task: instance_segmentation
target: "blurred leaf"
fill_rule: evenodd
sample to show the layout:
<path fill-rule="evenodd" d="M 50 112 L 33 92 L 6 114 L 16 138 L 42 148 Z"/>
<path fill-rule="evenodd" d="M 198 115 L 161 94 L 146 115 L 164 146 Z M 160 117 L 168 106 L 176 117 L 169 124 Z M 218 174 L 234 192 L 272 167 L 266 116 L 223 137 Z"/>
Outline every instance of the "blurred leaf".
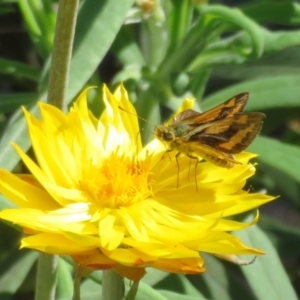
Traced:
<path fill-rule="evenodd" d="M 2 195 L 0 195 L 0 211 L 7 208 L 13 208 L 17 207 L 16 205 L 11 202 Z"/>
<path fill-rule="evenodd" d="M 32 80 L 37 82 L 39 80 L 40 74 L 40 70 L 34 67 L 25 64 L 10 60 L 0 58 L 0 73 L 13 76 L 17 78 L 23 78 Z"/>
<path fill-rule="evenodd" d="M 150 285 L 148 286 L 152 286 L 156 284 L 168 276 L 169 276 L 169 273 L 165 272 L 152 268 L 147 268 L 147 272 L 145 276 L 141 279 L 144 283 Z"/>
<path fill-rule="evenodd" d="M 246 14 L 250 17 L 261 23 L 271 23 L 287 25 L 296 25 L 300 24 L 300 5 L 294 1 L 284 1 L 278 2 L 265 0 L 263 1 L 255 2 L 251 2 L 243 7 L 240 7 L 243 11 Z"/>
<path fill-rule="evenodd" d="M 176 0 L 172 0 L 172 8 L 168 15 L 169 31 L 169 37 L 168 42 L 169 44 L 168 49 L 169 47 L 168 53 L 170 53 L 176 49 L 190 28 L 192 20 L 193 5 L 192 2 L 188 1 Z"/>
<path fill-rule="evenodd" d="M 243 32 L 215 42 L 209 45 L 188 67 L 188 71 L 193 72 L 198 72 L 207 69 L 230 65 L 242 64 L 253 58 L 248 56 L 247 48 L 251 49 L 253 42 L 247 32 Z M 300 45 L 300 31 L 286 31 L 272 32 L 262 28 L 260 30 L 260 36 L 263 41 L 262 54 L 267 55 L 278 52 L 288 47 Z"/>
<path fill-rule="evenodd" d="M 258 159 L 269 165 L 273 166 L 289 175 L 297 181 L 300 182 L 300 159 L 299 161 L 300 153 L 300 147 L 295 146 L 287 144 L 277 140 L 263 136 L 258 136 L 250 146 L 249 151 L 256 153 L 259 155 Z"/>
<path fill-rule="evenodd" d="M 259 221 L 259 225 L 266 233 L 276 247 L 277 251 L 282 255 L 282 259 L 286 258 L 290 258 L 290 257 L 299 255 L 299 248 L 298 246 L 300 242 L 300 228 L 289 225 L 276 218 L 266 217 L 268 216 L 262 215 Z"/>
<path fill-rule="evenodd" d="M 206 272 L 200 275 L 189 275 L 188 278 L 193 284 L 207 299 L 216 300 L 222 299 L 223 300 L 253 300 L 254 296 L 238 266 L 232 264 L 219 259 L 211 255 L 205 253 L 201 253 L 205 261 Z"/>
<path fill-rule="evenodd" d="M 71 63 L 69 84 L 68 88 L 67 97 L 68 102 L 79 92 L 94 72 L 113 42 L 124 21 L 127 12 L 134 2 L 133 0 L 124 0 L 122 1 L 114 0 L 108 1 L 84 1 L 79 12 L 75 35 L 73 55 Z"/>
<path fill-rule="evenodd" d="M 56 299 L 71 299 L 73 295 L 73 276 L 72 278 L 73 267 L 61 257 L 59 257 L 58 265 L 57 282 L 56 295 Z"/>
<path fill-rule="evenodd" d="M 258 181 L 260 181 L 260 185 L 267 190 L 270 189 L 274 191 L 279 194 L 281 198 L 288 198 L 290 204 L 295 208 L 300 210 L 300 187 L 298 182 L 293 178 L 285 172 L 281 170 L 276 168 L 276 165 L 273 166 L 265 164 L 263 162 L 259 164 L 259 169 L 264 172 L 263 178 L 258 177 Z M 273 185 L 267 186 L 271 179 Z"/>
<path fill-rule="evenodd" d="M 254 110 L 267 109 L 279 107 L 299 107 L 300 105 L 299 97 L 300 93 L 300 75 L 290 75 L 288 76 L 281 76 L 262 78 L 255 80 L 251 80 L 237 84 L 208 96 L 201 104 L 201 107 L 204 111 L 213 107 L 242 92 L 250 92 L 250 98 L 247 105 L 246 110 Z"/>
<path fill-rule="evenodd" d="M 135 299 L 136 300 L 170 300 L 170 299 L 163 296 L 160 292 L 155 290 L 142 282 L 140 282 L 137 295 Z M 128 288 L 128 284 L 126 284 L 126 291 Z"/>
<path fill-rule="evenodd" d="M 201 294 L 199 290 L 196 289 L 186 277 L 186 276 L 179 274 L 169 274 L 169 275 L 155 285 L 155 289 L 160 291 L 164 290 L 165 293 L 168 289 L 168 291 L 173 293 L 177 293 L 178 297 L 180 295 L 188 295 L 194 297 L 201 297 L 198 299 L 204 299 L 203 295 Z M 163 291 L 162 294 L 164 294 Z"/>
<path fill-rule="evenodd" d="M 1 147 L 0 156 L 0 163 L 1 167 L 8 170 L 12 170 L 16 165 L 20 159 L 20 158 L 16 151 L 12 148 L 11 142 L 16 142 L 24 151 L 28 150 L 30 146 L 30 142 L 27 131 L 27 125 L 22 111 L 19 108 L 14 114 L 9 121 L 4 131 L 0 141 L 0 149 Z M 31 111 L 31 113 L 39 111 L 36 106 Z"/>
<path fill-rule="evenodd" d="M 33 93 L 25 93 L 23 94 L 14 94 L 0 95 L 0 112 L 2 113 L 6 113 L 14 111 L 19 108 L 21 107 L 19 106 L 31 104 L 36 101 L 37 101 L 37 94 Z"/>
<path fill-rule="evenodd" d="M 81 298 L 85 300 L 97 300 L 101 299 L 102 292 L 102 288 L 100 284 L 88 278 L 89 279 L 84 280 L 82 284 L 81 285 L 80 290 Z M 66 300 L 71 298 L 60 298 L 56 300 Z"/>
<path fill-rule="evenodd" d="M 5 261 L 1 263 L 0 270 L 0 296 L 1 300 L 11 299 L 13 294 L 15 294 L 18 289 L 22 284 L 27 276 L 33 264 L 37 260 L 38 253 L 34 251 L 21 251 L 18 250 L 11 252 L 9 256 L 5 260 Z"/>
<path fill-rule="evenodd" d="M 54 33 L 55 21 L 55 17 L 54 13 L 51 8 L 50 2 L 48 1 L 34 0 L 36 1 L 19 0 L 19 4 L 21 12 L 26 23 L 31 39 L 40 55 L 45 59 L 50 54 L 52 47 Z"/>
<path fill-rule="evenodd" d="M 238 9 L 234 9 L 219 5 L 208 5 L 204 6 L 200 6 L 199 9 L 201 16 L 187 34 L 178 48 L 173 50 L 162 63 L 158 71 L 157 78 L 164 78 L 174 71 L 180 71 L 184 68 L 191 72 L 199 69 L 207 58 L 202 58 L 202 51 L 210 51 L 209 49 L 216 43 L 218 48 L 219 48 L 218 44 L 225 42 L 223 41 L 219 42 L 218 38 L 221 34 L 233 29 L 232 27 L 245 30 L 250 39 L 251 43 L 247 43 L 244 45 L 240 43 L 238 48 L 231 48 L 232 55 L 241 57 L 255 58 L 259 58 L 263 52 L 263 37 L 261 28 L 252 20 L 245 15 Z"/>
<path fill-rule="evenodd" d="M 124 66 L 125 67 L 129 68 L 133 66 L 134 65 L 140 66 L 145 65 L 145 60 L 141 51 L 139 48 L 138 44 L 136 42 L 134 35 L 130 30 L 129 26 L 125 26 L 120 29 L 120 30 L 113 43 L 111 48 L 112 50 L 116 55 L 118 59 Z"/>
<path fill-rule="evenodd" d="M 192 296 L 180 294 L 177 294 L 173 292 L 160 290 L 159 292 L 168 299 L 175 300 L 208 300 L 208 299 L 201 296 Z"/>
<path fill-rule="evenodd" d="M 212 77 L 211 75 L 210 81 L 215 83 L 218 82 L 225 82 L 228 86 L 228 83 L 232 84 L 234 80 L 239 82 L 246 80 L 268 77 L 282 76 L 283 74 L 287 76 L 292 75 L 299 75 L 300 65 L 294 63 L 300 60 L 300 55 L 299 46 L 293 46 L 285 49 L 279 52 L 267 56 L 263 56 L 260 60 L 256 61 L 248 61 L 247 63 L 240 65 L 234 65 L 222 66 L 218 68 L 213 70 Z"/>
<path fill-rule="evenodd" d="M 254 247 L 258 247 L 262 249 L 266 252 L 266 256 L 259 256 L 253 265 L 243 267 L 242 270 L 246 277 L 258 299 L 265 300 L 267 295 L 268 299 L 280 300 L 284 299 L 297 300 L 297 296 L 281 263 L 274 247 L 271 243 L 266 235 L 260 230 L 258 226 L 254 225 L 246 230 L 238 232 L 235 235 L 242 239 L 245 243 Z"/>
<path fill-rule="evenodd" d="M 293 46 L 300 45 L 300 30 L 286 31 L 282 31 L 272 32 L 267 30 L 263 30 L 264 37 L 265 43 L 264 54 L 270 54 L 276 52 L 278 52 L 286 48 Z"/>

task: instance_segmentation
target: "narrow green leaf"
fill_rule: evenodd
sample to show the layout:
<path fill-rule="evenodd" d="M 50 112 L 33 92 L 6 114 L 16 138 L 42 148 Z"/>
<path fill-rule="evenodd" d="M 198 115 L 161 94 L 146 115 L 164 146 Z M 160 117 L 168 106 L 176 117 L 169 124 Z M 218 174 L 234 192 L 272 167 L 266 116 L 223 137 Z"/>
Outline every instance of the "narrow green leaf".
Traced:
<path fill-rule="evenodd" d="M 71 64 L 69 84 L 67 94 L 68 101 L 70 101 L 82 88 L 94 72 L 108 50 L 115 38 L 126 16 L 127 12 L 134 2 L 133 0 L 124 0 L 122 1 L 114 0 L 108 1 L 85 1 L 82 5 L 78 17 L 76 28 L 74 43 L 74 49 Z"/>
<path fill-rule="evenodd" d="M 0 58 L 0 73 L 4 73 L 3 74 L 12 76 L 16 78 L 22 78 L 29 79 L 33 81 L 38 81 L 40 76 L 40 70 L 34 67 L 25 64 L 10 60 Z"/>
<path fill-rule="evenodd" d="M 225 300 L 235 300 L 239 299 L 250 300 L 252 295 L 250 290 L 244 283 L 242 274 L 239 272 L 235 272 L 235 270 L 239 270 L 237 266 L 221 260 L 209 254 L 201 253 L 205 261 L 206 271 L 202 274 L 197 276 L 193 275 L 188 276 L 189 279 L 198 290 L 208 299 L 216 300 L 220 299 Z"/>
<path fill-rule="evenodd" d="M 23 283 L 29 272 L 32 267 L 33 263 L 36 261 L 38 253 L 34 251 L 25 251 L 27 252 L 17 250 L 12 252 L 9 255 L 2 264 L 0 268 L 1 269 L 0 276 L 0 292 L 2 300 L 9 299 L 18 289 Z"/>
<path fill-rule="evenodd" d="M 253 58 L 248 55 L 246 49 L 252 47 L 253 41 L 249 37 L 247 32 L 242 32 L 244 33 L 237 34 L 213 43 L 208 46 L 188 67 L 188 71 L 193 72 L 198 72 L 204 69 L 209 69 L 223 66 L 227 66 L 237 65 L 253 59 Z M 292 46 L 300 45 L 300 31 L 284 31 L 274 32 L 261 28 L 260 30 L 260 34 L 263 40 L 262 55 L 269 55 L 275 53 Z"/>
<path fill-rule="evenodd" d="M 286 48 L 293 46 L 299 46 L 300 44 L 300 30 L 272 32 L 268 30 L 263 30 L 264 40 L 265 41 L 264 54 L 268 55 L 273 53 L 278 52 Z"/>
<path fill-rule="evenodd" d="M 3 113 L 12 112 L 19 108 L 21 107 L 19 106 L 31 104 L 37 100 L 37 94 L 33 93 L 21 93 L 19 94 L 14 94 L 0 95 L 0 112 Z"/>
<path fill-rule="evenodd" d="M 58 299 L 63 298 L 67 299 L 71 299 L 73 294 L 73 280 L 72 275 L 73 269 L 71 265 L 63 259 L 64 258 L 59 257 L 58 266 L 57 281 L 56 298 Z"/>
<path fill-rule="evenodd" d="M 169 275 L 155 285 L 155 289 L 158 290 L 170 291 L 171 292 L 176 293 L 179 295 L 188 295 L 194 297 L 201 297 L 198 299 L 202 299 L 203 297 L 202 293 L 188 280 L 186 276 L 179 274 L 167 274 Z"/>
<path fill-rule="evenodd" d="M 258 58 L 262 55 L 263 51 L 264 43 L 263 36 L 261 31 L 261 27 L 254 21 L 246 16 L 242 11 L 236 8 L 232 9 L 221 5 L 217 5 L 213 6 L 209 6 L 201 8 L 200 9 L 201 12 L 206 15 L 206 18 L 217 18 L 227 23 L 232 24 L 238 28 L 244 30 L 249 36 L 251 40 L 251 44 L 252 48 L 247 50 L 248 49 L 240 49 L 240 51 L 246 51 L 245 54 L 253 59 Z"/>
<path fill-rule="evenodd" d="M 192 296 L 180 294 L 177 294 L 173 292 L 160 290 L 159 292 L 168 299 L 177 300 L 208 300 L 208 299 L 201 296 Z"/>
<path fill-rule="evenodd" d="M 12 170 L 16 165 L 20 159 L 20 158 L 16 151 L 12 148 L 11 142 L 15 142 L 22 147 L 24 151 L 28 150 L 30 146 L 30 142 L 27 131 L 27 125 L 23 113 L 20 108 L 20 110 L 16 111 L 12 117 L 9 121 L 0 141 L 0 163 L 1 167 L 8 170 Z M 30 112 L 37 114 L 38 110 L 36 106 Z"/>
<path fill-rule="evenodd" d="M 295 146 L 287 144 L 277 140 L 263 136 L 258 136 L 253 143 L 249 146 L 249 151 L 256 153 L 259 155 L 258 159 L 288 174 L 292 177 L 297 181 L 300 182 L 300 158 L 300 147 Z"/>
<path fill-rule="evenodd" d="M 273 77 L 285 75 L 285 76 L 294 75 L 299 75 L 300 68 L 300 64 L 295 64 L 296 61 L 300 61 L 300 54 L 299 47 L 295 46 L 294 47 L 290 47 L 273 54 L 273 55 L 264 56 L 260 59 L 256 61 L 249 61 L 244 64 L 240 65 L 229 65 L 214 69 L 212 74 L 211 81 L 217 80 L 218 81 L 235 82 L 239 82 L 261 78 Z"/>
<path fill-rule="evenodd" d="M 152 286 L 156 284 L 168 276 L 169 276 L 169 273 L 165 272 L 152 268 L 148 268 L 147 271 L 146 275 L 141 279 L 141 281 L 150 286 Z"/>
<path fill-rule="evenodd" d="M 286 25 L 296 25 L 300 24 L 300 6 L 298 3 L 290 1 L 277 1 L 263 0 L 265 1 L 251 2 L 249 4 L 242 7 L 241 8 L 245 14 L 246 14 L 251 18 L 261 23 L 272 23 Z"/>
<path fill-rule="evenodd" d="M 277 218 L 268 217 L 264 215 L 259 219 L 259 225 L 264 231 L 272 241 L 276 248 L 282 259 L 287 259 L 291 257 L 295 257 L 299 254 L 299 250 L 298 246 L 300 242 L 300 228 L 288 224 L 282 221 Z M 295 210 L 295 217 L 297 213 Z"/>
<path fill-rule="evenodd" d="M 11 202 L 2 195 L 0 195 L 0 211 L 7 208 L 14 208 L 17 206 Z"/>
<path fill-rule="evenodd" d="M 138 292 L 135 300 L 154 300 L 152 299 L 159 300 L 169 300 L 169 298 L 164 297 L 160 292 L 155 290 L 142 282 L 140 282 Z M 127 282 L 126 287 L 127 290 L 129 286 Z"/>
<path fill-rule="evenodd" d="M 123 26 L 117 36 L 111 47 L 112 50 L 116 55 L 119 61 L 126 67 L 126 66 L 130 67 L 134 65 L 136 65 L 140 67 L 144 65 L 145 65 L 145 60 L 141 51 L 139 48 L 138 44 L 137 44 L 133 34 L 128 27 L 129 26 Z"/>
<path fill-rule="evenodd" d="M 300 75 L 290 75 L 288 76 L 283 76 L 269 77 L 252 80 L 237 84 L 206 97 L 201 105 L 201 107 L 204 111 L 217 105 L 242 92 L 250 92 L 250 97 L 246 109 L 249 110 L 256 110 L 283 107 L 299 107 L 300 105 L 299 97 L 300 93 Z"/>
<path fill-rule="evenodd" d="M 266 255 L 257 257 L 255 263 L 249 266 L 242 267 L 242 270 L 248 281 L 258 300 L 265 300 L 267 295 L 268 299 L 281 300 L 283 299 L 296 300 L 297 298 L 296 294 L 293 288 L 277 254 L 276 250 L 269 240 L 267 236 L 260 230 L 258 226 L 255 225 L 244 231 L 237 232 L 236 235 L 242 239 L 246 244 L 263 249 L 266 253 Z"/>
<path fill-rule="evenodd" d="M 169 52 L 171 52 L 178 47 L 179 44 L 183 39 L 189 29 L 191 25 L 193 13 L 193 5 L 190 1 L 186 0 L 172 0 L 173 7 L 168 15 L 169 31 Z"/>
<path fill-rule="evenodd" d="M 50 53 L 52 46 L 54 30 L 54 24 L 55 22 L 53 12 L 50 16 L 48 11 L 44 10 L 43 4 L 40 0 L 34 1 L 20 0 L 18 3 L 30 35 L 31 39 L 40 55 L 44 58 L 47 58 Z"/>

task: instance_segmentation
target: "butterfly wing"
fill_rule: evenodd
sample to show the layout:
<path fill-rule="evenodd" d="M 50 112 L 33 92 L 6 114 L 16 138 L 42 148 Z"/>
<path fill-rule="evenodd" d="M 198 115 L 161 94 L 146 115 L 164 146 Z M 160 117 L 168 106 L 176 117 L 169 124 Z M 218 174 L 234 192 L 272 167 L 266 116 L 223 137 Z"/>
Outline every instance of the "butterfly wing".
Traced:
<path fill-rule="evenodd" d="M 195 127 L 201 124 L 222 119 L 230 117 L 238 113 L 243 111 L 249 97 L 249 93 L 245 92 L 235 96 L 231 98 L 225 102 L 203 113 L 200 113 L 190 109 L 184 111 L 173 117 L 173 122 L 174 126 L 178 126 L 181 122 L 186 124 Z"/>
<path fill-rule="evenodd" d="M 261 113 L 255 112 L 250 113 L 242 113 L 236 114 L 231 117 L 209 123 L 206 128 L 202 128 L 199 132 L 196 127 L 196 129 L 189 133 L 189 141 L 198 143 L 208 145 L 217 150 L 227 153 L 233 154 L 238 153 L 244 150 L 250 144 L 260 131 L 262 126 L 265 115 Z"/>

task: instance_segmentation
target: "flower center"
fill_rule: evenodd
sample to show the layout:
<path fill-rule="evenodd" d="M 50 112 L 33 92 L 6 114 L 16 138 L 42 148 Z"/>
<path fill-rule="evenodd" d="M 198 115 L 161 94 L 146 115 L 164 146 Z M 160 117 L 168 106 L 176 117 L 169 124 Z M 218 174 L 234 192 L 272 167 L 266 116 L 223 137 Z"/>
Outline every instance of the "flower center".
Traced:
<path fill-rule="evenodd" d="M 150 168 L 150 158 L 140 161 L 135 158 L 124 155 L 121 156 L 116 153 L 112 153 L 109 157 L 105 158 L 98 164 L 89 164 L 89 166 L 85 166 L 85 170 L 81 182 L 81 188 L 92 197 L 96 205 L 109 208 L 117 208 L 131 205 L 148 197 L 151 195 L 151 186 L 149 182 Z"/>

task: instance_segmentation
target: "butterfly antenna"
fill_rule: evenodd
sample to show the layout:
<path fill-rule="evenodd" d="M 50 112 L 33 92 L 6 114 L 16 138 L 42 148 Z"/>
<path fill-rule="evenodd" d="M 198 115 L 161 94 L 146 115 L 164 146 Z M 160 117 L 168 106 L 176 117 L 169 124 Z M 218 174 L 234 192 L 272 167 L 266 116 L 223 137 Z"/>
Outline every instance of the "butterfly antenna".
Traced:
<path fill-rule="evenodd" d="M 142 117 L 138 116 L 138 115 L 131 112 L 127 110 L 120 106 L 118 106 L 119 109 L 125 112 L 138 118 L 139 119 L 144 121 L 154 126 L 155 126 L 155 128 L 158 126 L 148 120 Z"/>

